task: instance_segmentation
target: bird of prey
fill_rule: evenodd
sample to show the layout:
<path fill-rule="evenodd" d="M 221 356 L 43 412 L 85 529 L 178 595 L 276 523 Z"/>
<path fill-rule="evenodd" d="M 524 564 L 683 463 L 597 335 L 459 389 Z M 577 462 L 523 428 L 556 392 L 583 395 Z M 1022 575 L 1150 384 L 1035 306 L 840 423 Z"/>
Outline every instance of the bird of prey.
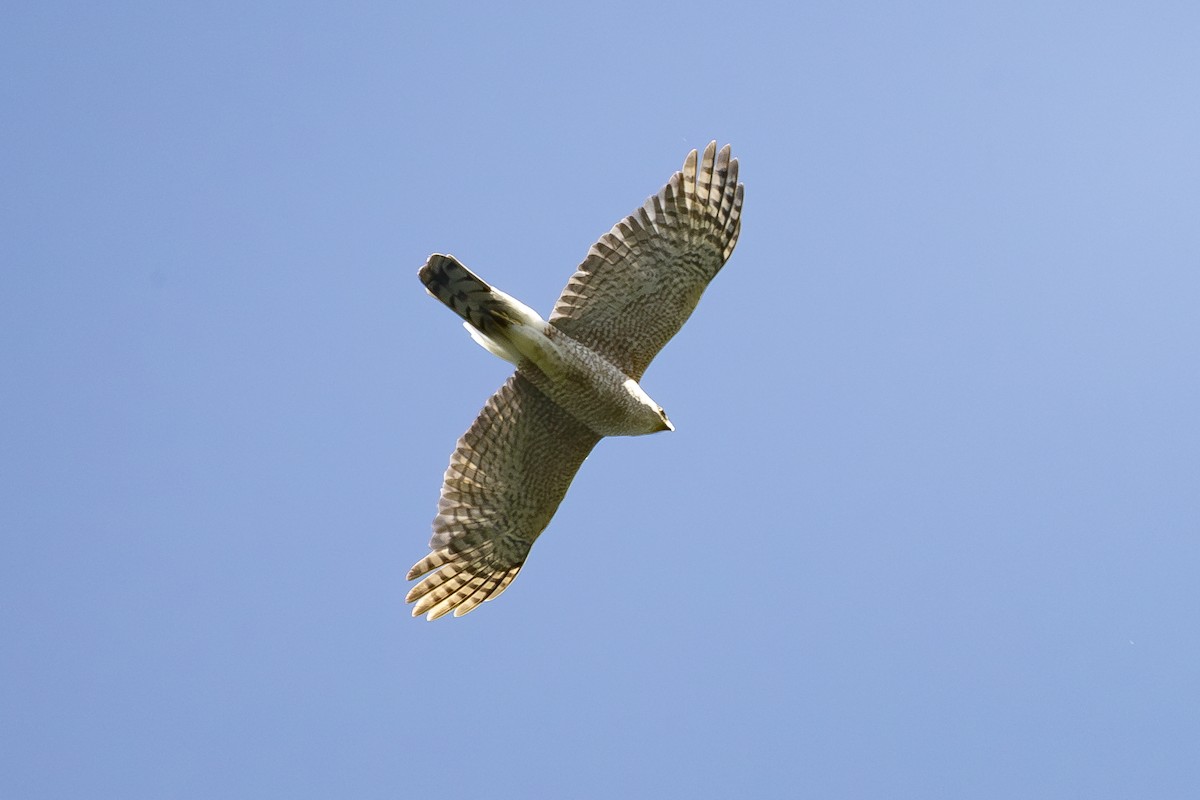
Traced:
<path fill-rule="evenodd" d="M 661 190 L 594 243 L 556 303 L 548 322 L 526 305 L 484 282 L 451 255 L 432 254 L 418 274 L 429 293 L 463 318 L 470 336 L 487 350 L 516 366 L 515 372 L 491 398 L 455 448 L 445 475 L 428 554 L 412 567 L 407 579 L 426 577 L 409 591 L 405 602 L 416 603 L 412 614 L 432 620 L 450 612 L 459 617 L 501 593 L 520 571 L 535 540 L 548 525 L 582 462 L 601 437 L 645 434 L 674 429 L 666 414 L 637 383 L 653 358 L 689 318 L 705 288 L 729 258 L 739 236 L 743 193 L 736 160 L 712 141 L 698 160 L 695 149 Z"/>

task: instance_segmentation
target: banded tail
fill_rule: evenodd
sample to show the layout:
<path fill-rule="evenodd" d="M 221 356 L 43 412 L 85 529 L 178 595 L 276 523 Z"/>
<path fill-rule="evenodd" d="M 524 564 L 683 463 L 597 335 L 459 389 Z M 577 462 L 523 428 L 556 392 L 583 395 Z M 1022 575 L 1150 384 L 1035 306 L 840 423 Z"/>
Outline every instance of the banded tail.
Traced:
<path fill-rule="evenodd" d="M 494 294 L 492 287 L 472 272 L 451 255 L 433 254 L 419 271 L 419 277 L 429 293 L 452 310 L 478 331 L 486 334 L 497 333 L 497 326 L 505 327 L 512 322 L 511 315 L 504 313 L 508 304 Z"/>
<path fill-rule="evenodd" d="M 418 274 L 427 291 L 461 317 L 473 339 L 490 352 L 515 365 L 522 360 L 522 349 L 513 339 L 513 328 L 526 328 L 539 333 L 547 327 L 546 321 L 526 305 L 486 283 L 452 256 L 434 253 L 430 256 Z"/>

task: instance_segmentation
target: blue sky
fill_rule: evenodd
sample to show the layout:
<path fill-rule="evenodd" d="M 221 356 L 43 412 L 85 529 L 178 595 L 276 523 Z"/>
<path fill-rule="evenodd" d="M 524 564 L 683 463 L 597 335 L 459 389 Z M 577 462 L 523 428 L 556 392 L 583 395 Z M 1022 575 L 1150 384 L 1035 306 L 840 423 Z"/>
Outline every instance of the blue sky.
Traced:
<path fill-rule="evenodd" d="M 1000 3 L 759 5 L 697 3 L 475 7 L 445 4 L 29 4 L 3 12 L 0 215 L 0 530 L 0 795 L 7 797 L 769 797 L 1176 798 L 1200 793 L 1200 365 L 1200 13 L 1192 3 Z M 507 373 L 415 279 L 429 252 L 452 252 L 495 284 L 545 313 L 592 241 L 659 188 L 694 146 L 731 141 L 746 187 L 743 234 L 731 261 L 642 383 L 678 426 L 674 434 L 601 442 L 511 590 L 467 617 L 430 624 L 407 616 L 405 571 L 424 553 L 442 474 L 455 440 Z"/>

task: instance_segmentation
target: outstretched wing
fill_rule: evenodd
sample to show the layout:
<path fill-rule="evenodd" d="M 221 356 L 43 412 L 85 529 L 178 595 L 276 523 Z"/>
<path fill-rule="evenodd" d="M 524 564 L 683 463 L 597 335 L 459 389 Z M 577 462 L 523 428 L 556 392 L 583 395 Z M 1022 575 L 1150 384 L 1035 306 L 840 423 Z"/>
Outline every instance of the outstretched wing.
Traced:
<path fill-rule="evenodd" d="M 663 189 L 595 243 L 559 298 L 549 322 L 606 357 L 637 381 L 655 355 L 680 329 L 694 309 L 704 289 L 730 256 L 740 232 L 743 186 L 737 182 L 738 166 L 727 145 L 717 153 L 715 141 L 707 145 L 697 173 L 697 153 L 694 149 Z"/>
<path fill-rule="evenodd" d="M 405 602 L 415 602 L 413 616 L 425 613 L 430 621 L 452 611 L 459 617 L 504 590 L 520 570 L 534 541 L 550 522 L 578 469 L 600 437 L 540 393 L 527 379 L 516 373 L 492 396 L 467 432 L 460 438 L 445 475 L 429 553 L 408 572 L 409 581 L 432 572 L 409 592 Z"/>

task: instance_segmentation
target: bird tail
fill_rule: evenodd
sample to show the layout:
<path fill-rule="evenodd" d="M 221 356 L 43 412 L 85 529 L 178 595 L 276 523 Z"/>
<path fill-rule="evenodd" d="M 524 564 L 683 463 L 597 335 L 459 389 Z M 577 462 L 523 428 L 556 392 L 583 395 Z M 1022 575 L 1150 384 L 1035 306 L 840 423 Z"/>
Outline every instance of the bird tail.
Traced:
<path fill-rule="evenodd" d="M 520 321 L 519 315 L 514 313 L 511 298 L 496 290 L 472 272 L 451 255 L 433 254 L 419 271 L 419 277 L 429 293 L 465 320 L 471 327 L 487 336 L 498 334 L 504 329 Z"/>
<path fill-rule="evenodd" d="M 486 283 L 451 255 L 433 254 L 419 271 L 419 277 L 429 293 L 461 317 L 473 339 L 490 352 L 516 365 L 523 357 L 520 341 L 530 339 L 527 331 L 542 332 L 547 324 L 536 312 L 514 298 Z"/>

